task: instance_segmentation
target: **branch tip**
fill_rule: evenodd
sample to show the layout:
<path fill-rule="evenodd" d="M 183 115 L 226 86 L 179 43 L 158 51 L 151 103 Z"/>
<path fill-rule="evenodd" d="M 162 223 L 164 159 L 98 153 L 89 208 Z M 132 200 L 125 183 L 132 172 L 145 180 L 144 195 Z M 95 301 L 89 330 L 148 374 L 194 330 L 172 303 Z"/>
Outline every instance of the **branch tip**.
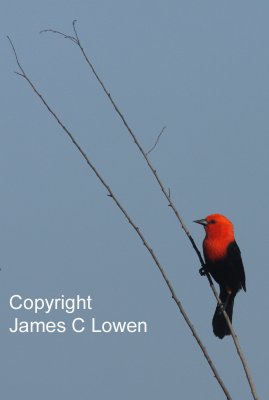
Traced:
<path fill-rule="evenodd" d="M 75 21 L 74 19 L 72 23 L 73 27 L 73 30 L 75 34 L 77 42 L 77 44 L 79 44 L 79 40 L 76 28 L 76 26 L 75 26 L 77 22 L 76 18 Z"/>

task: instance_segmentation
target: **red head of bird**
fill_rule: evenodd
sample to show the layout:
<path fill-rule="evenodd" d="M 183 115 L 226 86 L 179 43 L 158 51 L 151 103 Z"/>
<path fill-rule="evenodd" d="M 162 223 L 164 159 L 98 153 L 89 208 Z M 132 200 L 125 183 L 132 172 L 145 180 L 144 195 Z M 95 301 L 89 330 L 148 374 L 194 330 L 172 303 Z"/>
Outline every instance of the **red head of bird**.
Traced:
<path fill-rule="evenodd" d="M 223 215 L 219 214 L 212 214 L 201 220 L 194 221 L 204 226 L 206 234 L 206 236 L 203 243 L 203 247 L 205 258 L 208 258 L 213 261 L 222 258 L 226 255 L 228 245 L 235 240 L 234 235 L 233 225 L 231 221 Z"/>

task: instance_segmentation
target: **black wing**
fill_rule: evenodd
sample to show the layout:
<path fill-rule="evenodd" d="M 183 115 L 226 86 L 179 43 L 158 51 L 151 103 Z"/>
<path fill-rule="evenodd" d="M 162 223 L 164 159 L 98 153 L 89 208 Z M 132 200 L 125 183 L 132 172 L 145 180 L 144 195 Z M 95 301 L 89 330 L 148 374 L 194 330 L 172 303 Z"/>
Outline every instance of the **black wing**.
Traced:
<path fill-rule="evenodd" d="M 236 269 L 236 273 L 238 281 L 240 282 L 245 292 L 246 290 L 246 282 L 244 268 L 241 256 L 241 253 L 239 248 L 236 242 L 235 241 L 230 243 L 227 250 L 227 254 L 233 265 Z"/>

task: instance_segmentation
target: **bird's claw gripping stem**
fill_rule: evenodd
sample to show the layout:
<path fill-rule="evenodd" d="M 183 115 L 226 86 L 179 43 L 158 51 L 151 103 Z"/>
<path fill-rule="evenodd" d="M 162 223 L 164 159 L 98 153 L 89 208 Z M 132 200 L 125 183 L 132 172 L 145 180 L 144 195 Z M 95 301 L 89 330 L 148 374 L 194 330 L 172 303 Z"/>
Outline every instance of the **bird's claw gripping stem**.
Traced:
<path fill-rule="evenodd" d="M 199 269 L 199 272 L 201 276 L 205 276 L 208 272 L 207 268 L 208 267 L 204 266 L 203 267 Z"/>

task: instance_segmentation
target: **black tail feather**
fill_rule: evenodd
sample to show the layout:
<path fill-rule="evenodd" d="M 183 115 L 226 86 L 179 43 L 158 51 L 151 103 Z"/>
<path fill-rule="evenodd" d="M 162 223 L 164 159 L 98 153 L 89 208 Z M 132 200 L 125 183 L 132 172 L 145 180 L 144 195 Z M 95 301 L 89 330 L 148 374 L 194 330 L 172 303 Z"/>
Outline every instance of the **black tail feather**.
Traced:
<path fill-rule="evenodd" d="M 228 326 L 224 316 L 221 310 L 219 305 L 217 305 L 212 321 L 213 329 L 214 334 L 221 339 L 225 336 L 231 334 Z M 228 295 L 226 291 L 221 290 L 220 293 L 220 301 L 221 299 L 223 305 L 226 305 L 225 310 L 228 315 L 231 322 L 232 322 L 233 309 L 234 303 L 234 295 Z"/>

